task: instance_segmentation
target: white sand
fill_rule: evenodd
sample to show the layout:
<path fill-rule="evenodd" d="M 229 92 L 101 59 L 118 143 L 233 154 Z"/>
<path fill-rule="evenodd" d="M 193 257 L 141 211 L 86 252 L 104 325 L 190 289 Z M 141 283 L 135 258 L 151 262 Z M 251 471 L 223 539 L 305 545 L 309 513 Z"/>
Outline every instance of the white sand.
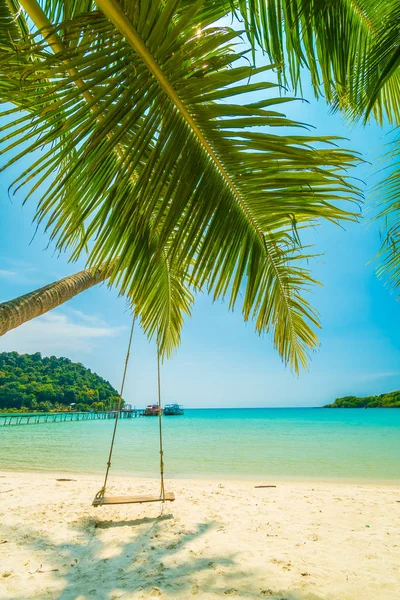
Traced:
<path fill-rule="evenodd" d="M 65 600 L 89 600 L 157 598 L 267 598 L 271 600 L 400 600 L 400 486 L 323 483 L 276 482 L 277 488 L 255 489 L 260 482 L 238 481 L 174 481 L 167 486 L 176 493 L 176 502 L 165 506 L 161 517 L 159 504 L 95 508 L 91 507 L 91 500 L 100 486 L 100 477 L 77 475 L 2 473 L 0 479 L 0 598 L 10 600 L 50 599 Z M 157 490 L 157 483 L 151 480 L 137 482 L 124 478 L 113 478 L 109 491 L 115 494 L 147 493 Z M 57 482 L 56 477 L 70 477 L 75 481 Z"/>

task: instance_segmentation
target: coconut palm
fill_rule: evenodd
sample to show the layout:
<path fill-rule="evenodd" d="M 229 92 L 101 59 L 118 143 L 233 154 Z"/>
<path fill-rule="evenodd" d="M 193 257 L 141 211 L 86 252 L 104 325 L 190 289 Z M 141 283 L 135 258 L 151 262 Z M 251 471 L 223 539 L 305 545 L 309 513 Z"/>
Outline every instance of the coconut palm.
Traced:
<path fill-rule="evenodd" d="M 87 269 L 47 285 L 39 289 L 9 301 L 0 304 L 0 336 L 28 321 L 42 315 L 69 300 L 78 294 L 106 280 L 107 276 L 107 269 L 104 265 L 96 268 Z"/>
<path fill-rule="evenodd" d="M 4 303 L 0 304 L 0 335 L 2 335 L 26 322 L 47 312 L 72 298 L 83 291 L 92 287 L 105 279 L 106 275 L 106 270 L 101 268 L 85 270 L 39 289 Z"/>
<path fill-rule="evenodd" d="M 31 161 L 14 181 L 14 190 L 27 189 L 25 200 L 35 194 L 38 223 L 44 225 L 60 251 L 68 250 L 73 260 L 87 254 L 88 266 L 104 265 L 110 283 L 129 298 L 149 336 L 158 331 L 158 344 L 167 353 L 177 345 L 184 314 L 190 311 L 193 290 L 206 289 L 216 298 L 228 297 L 232 308 L 240 298 L 244 319 L 252 318 L 259 333 L 270 331 L 281 358 L 295 370 L 306 363 L 309 350 L 317 346 L 318 317 L 304 295 L 313 281 L 305 263 L 310 252 L 300 244 L 301 231 L 321 218 L 334 222 L 355 217 L 342 202 L 358 198 L 358 190 L 348 179 L 347 170 L 358 160 L 353 153 L 336 147 L 337 139 L 296 132 L 302 125 L 287 119 L 280 109 L 289 99 L 281 96 L 275 84 L 261 79 L 274 65 L 255 67 L 247 60 L 240 31 L 220 24 L 220 20 L 232 7 L 226 2 L 174 0 L 157 1 L 75 0 L 70 2 L 21 0 L 21 12 L 16 2 L 0 2 L 1 25 L 10 24 L 8 35 L 0 34 L 0 98 L 14 106 L 3 111 L 1 133 L 7 168 L 22 159 Z M 37 31 L 28 36 L 26 23 L 34 23 Z"/>

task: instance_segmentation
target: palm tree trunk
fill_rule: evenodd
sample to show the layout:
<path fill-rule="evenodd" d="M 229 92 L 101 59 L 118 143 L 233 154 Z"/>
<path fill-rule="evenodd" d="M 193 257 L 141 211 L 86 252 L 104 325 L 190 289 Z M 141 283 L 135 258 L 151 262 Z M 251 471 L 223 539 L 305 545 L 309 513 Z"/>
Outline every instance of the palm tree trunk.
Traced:
<path fill-rule="evenodd" d="M 109 265 L 104 264 L 97 267 L 89 268 L 50 284 L 34 291 L 0 304 L 0 336 L 28 321 L 45 313 L 59 306 L 73 297 L 82 292 L 105 280 L 109 272 Z"/>

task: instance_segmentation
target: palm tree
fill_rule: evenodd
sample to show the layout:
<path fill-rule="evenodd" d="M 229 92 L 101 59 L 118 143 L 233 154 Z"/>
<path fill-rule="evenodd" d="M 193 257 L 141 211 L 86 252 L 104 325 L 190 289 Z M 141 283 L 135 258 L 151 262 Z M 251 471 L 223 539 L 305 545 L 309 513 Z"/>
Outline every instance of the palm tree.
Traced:
<path fill-rule="evenodd" d="M 288 98 L 270 95 L 277 85 L 259 78 L 273 66 L 256 67 L 247 62 L 240 31 L 219 24 L 231 6 L 227 2 L 174 0 L 157 1 L 75 0 L 71 2 L 21 0 L 22 12 L 15 0 L 0 3 L 0 26 L 9 24 L 7 35 L 0 33 L 0 98 L 14 106 L 3 111 L 2 143 L 9 159 L 4 169 L 29 156 L 32 163 L 15 179 L 14 190 L 27 189 L 26 199 L 35 194 L 38 199 L 37 222 L 44 225 L 59 251 L 69 250 L 72 260 L 86 254 L 89 268 L 103 264 L 111 284 L 128 297 L 150 336 L 157 332 L 159 346 L 167 353 L 177 345 L 184 315 L 189 312 L 193 298 L 191 290 L 206 289 L 216 298 L 227 297 L 232 308 L 240 297 L 244 319 L 253 318 L 258 333 L 272 331 L 274 343 L 285 363 L 297 370 L 307 363 L 308 352 L 317 346 L 318 316 L 303 295 L 314 282 L 305 264 L 310 252 L 301 246 L 300 233 L 321 218 L 334 222 L 355 217 L 342 202 L 357 199 L 359 194 L 346 172 L 358 159 L 353 153 L 336 147 L 338 139 L 312 136 L 305 132 L 283 135 L 284 128 L 302 128 L 279 111 Z M 38 31 L 28 36 L 26 23 L 33 22 Z"/>
<path fill-rule="evenodd" d="M 39 289 L 9 301 L 0 304 L 0 336 L 28 321 L 41 315 L 59 306 L 72 298 L 78 294 L 104 281 L 107 277 L 107 270 L 106 266 L 102 266 L 95 268 L 90 268 L 47 285 Z"/>

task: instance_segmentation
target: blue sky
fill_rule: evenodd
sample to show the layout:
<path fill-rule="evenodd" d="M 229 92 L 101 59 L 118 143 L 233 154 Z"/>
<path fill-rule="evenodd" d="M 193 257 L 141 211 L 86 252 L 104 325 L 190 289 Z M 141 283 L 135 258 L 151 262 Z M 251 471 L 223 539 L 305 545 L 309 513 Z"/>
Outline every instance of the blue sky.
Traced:
<path fill-rule="evenodd" d="M 320 312 L 323 327 L 320 333 L 321 348 L 313 357 L 308 372 L 295 377 L 282 363 L 273 349 L 270 336 L 257 337 L 251 323 L 244 324 L 239 307 L 232 314 L 223 303 L 213 304 L 209 297 L 198 296 L 192 317 L 185 324 L 181 346 L 175 356 L 162 367 L 163 402 L 179 402 L 188 407 L 235 406 L 319 406 L 340 396 L 376 394 L 400 388 L 400 306 L 373 274 L 377 263 L 367 264 L 379 249 L 379 233 L 376 224 L 348 224 L 345 229 L 324 224 L 311 233 L 309 241 L 315 244 L 315 251 L 324 254 L 311 264 L 312 272 L 325 286 L 314 289 L 311 300 Z M 124 300 L 113 290 L 99 286 L 77 297 L 60 308 L 7 334 L 0 339 L 0 351 L 41 352 L 45 355 L 62 355 L 83 363 L 118 387 L 121 377 L 131 319 Z M 57 257 L 49 246 L 47 236 L 39 231 L 32 241 L 35 229 L 32 223 L 34 200 L 21 207 L 22 195 L 9 200 L 7 189 L 18 171 L 14 168 L 0 176 L 0 218 L 1 226 L 0 249 L 0 302 L 25 293 L 83 268 L 83 263 L 69 264 L 66 256 Z M 376 180 L 376 162 L 389 130 L 371 124 L 364 128 L 348 125 L 340 115 L 331 115 L 324 102 L 314 101 L 310 89 L 306 87 L 303 94 L 311 103 L 296 102 L 285 106 L 286 113 L 293 118 L 312 124 L 320 135 L 342 135 L 348 138 L 347 146 L 363 153 L 364 158 L 372 163 L 357 168 L 354 175 L 363 179 L 369 188 Z M 156 351 L 137 328 L 135 333 L 125 398 L 140 407 L 156 399 Z"/>

